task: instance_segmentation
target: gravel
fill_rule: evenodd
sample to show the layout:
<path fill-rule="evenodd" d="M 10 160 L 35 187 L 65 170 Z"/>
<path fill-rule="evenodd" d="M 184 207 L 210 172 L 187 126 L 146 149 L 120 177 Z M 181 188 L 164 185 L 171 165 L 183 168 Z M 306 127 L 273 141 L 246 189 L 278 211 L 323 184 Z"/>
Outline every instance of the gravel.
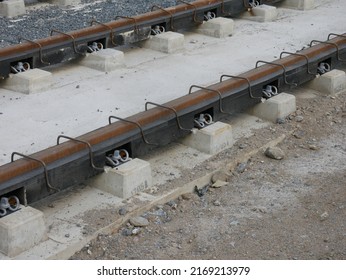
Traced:
<path fill-rule="evenodd" d="M 48 37 L 52 28 L 63 32 L 67 32 L 83 28 L 89 26 L 92 19 L 94 18 L 99 21 L 104 22 L 111 22 L 117 15 L 128 16 L 132 16 L 144 13 L 150 11 L 152 6 L 159 3 L 156 0 L 119 0 L 115 1 L 109 0 L 96 1 L 92 0 L 83 0 L 80 5 L 61 7 L 52 4 L 48 5 L 37 5 L 36 1 L 27 1 L 27 14 L 13 18 L 6 18 L 0 17 L 0 26 L 8 27 L 3 29 L 0 34 L 0 48 L 19 43 L 17 39 L 22 38 L 33 40 Z M 177 5 L 175 0 L 163 0 L 158 4 L 162 7 L 168 7 Z"/>

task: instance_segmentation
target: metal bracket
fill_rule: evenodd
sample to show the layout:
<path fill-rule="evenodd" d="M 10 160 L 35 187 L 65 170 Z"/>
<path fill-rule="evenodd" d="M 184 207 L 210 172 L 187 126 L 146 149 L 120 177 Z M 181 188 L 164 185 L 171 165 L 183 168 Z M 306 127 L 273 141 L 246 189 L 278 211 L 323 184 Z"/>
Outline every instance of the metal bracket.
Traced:
<path fill-rule="evenodd" d="M 107 24 L 103 23 L 100 22 L 95 19 L 92 19 L 91 24 L 92 27 L 94 23 L 96 23 L 105 27 L 110 30 L 110 36 L 111 42 L 115 47 L 117 44 L 114 40 L 114 36 L 113 29 L 109 26 Z"/>
<path fill-rule="evenodd" d="M 310 62 L 308 56 L 304 54 L 301 54 L 289 52 L 283 51 L 285 52 L 281 52 L 280 56 L 280 60 L 282 58 L 283 54 L 286 54 L 294 56 L 299 56 L 305 58 L 305 59 L 307 63 L 307 73 L 315 76 L 316 74 L 317 73 L 312 73 L 310 70 Z"/>
<path fill-rule="evenodd" d="M 173 108 L 162 105 L 156 103 L 150 102 L 146 102 L 145 105 L 145 111 L 147 111 L 148 110 L 147 105 L 149 104 L 159 107 L 169 110 L 173 111 L 175 115 L 175 120 L 176 118 L 177 125 L 180 130 L 191 131 L 191 129 L 183 128 L 180 123 L 179 117 L 177 111 Z"/>
<path fill-rule="evenodd" d="M 337 50 L 337 60 L 342 62 L 346 62 L 346 60 L 340 58 L 339 46 L 335 43 L 322 41 L 314 40 L 313 39 L 310 43 L 310 47 L 312 47 L 312 44 L 315 43 L 326 44 L 334 46 Z"/>
<path fill-rule="evenodd" d="M 14 160 L 14 155 L 17 155 L 27 159 L 32 160 L 38 162 L 42 165 L 44 169 L 45 179 L 48 190 L 48 191 L 53 190 L 58 191 L 60 190 L 50 185 L 49 180 L 47 168 L 46 164 L 41 160 L 25 155 L 17 152 L 13 152 L 11 156 L 11 162 L 15 161 Z"/>
<path fill-rule="evenodd" d="M 183 0 L 178 0 L 175 2 L 179 3 L 180 2 L 189 6 L 192 6 L 194 9 L 194 19 L 193 17 L 194 22 L 202 24 L 203 22 L 204 21 L 199 21 L 196 19 L 197 13 L 197 8 L 194 4 L 187 2 Z"/>
<path fill-rule="evenodd" d="M 224 77 L 232 78 L 237 79 L 245 80 L 248 84 L 248 89 L 250 98 L 255 99 L 262 99 L 262 95 L 261 97 L 256 97 L 252 95 L 252 88 L 250 80 L 248 78 L 239 76 L 229 75 L 222 75 L 220 78 L 220 82 L 222 82 Z"/>
<path fill-rule="evenodd" d="M 329 41 L 331 36 L 332 36 L 345 38 L 346 40 L 346 36 L 341 34 L 331 33 L 328 35 L 328 39 Z"/>
<path fill-rule="evenodd" d="M 101 171 L 104 171 L 104 168 L 102 167 L 96 167 L 94 164 L 94 160 L 92 148 L 90 143 L 86 141 L 81 140 L 74 138 L 63 135 L 59 135 L 57 138 L 57 145 L 60 145 L 60 138 L 64 138 L 69 140 L 77 142 L 82 143 L 88 146 L 89 152 L 90 164 L 93 169 Z"/>
<path fill-rule="evenodd" d="M 159 9 L 169 14 L 170 16 L 170 26 L 171 30 L 174 30 L 173 21 L 173 14 L 169 11 L 165 9 L 160 6 L 156 5 L 154 5 L 151 7 L 151 11 L 155 10 L 153 9 L 155 8 Z"/>
<path fill-rule="evenodd" d="M 19 43 L 21 43 L 22 40 L 24 40 L 39 47 L 39 54 L 40 62 L 43 64 L 50 65 L 50 63 L 49 62 L 45 62 L 43 59 L 42 49 L 42 45 L 40 43 L 24 38 L 20 37 L 19 39 Z"/>
<path fill-rule="evenodd" d="M 287 80 L 287 74 L 286 67 L 282 64 L 278 63 L 270 62 L 260 60 L 256 62 L 255 68 L 258 68 L 258 64 L 261 63 L 277 66 L 279 66 L 283 69 L 283 73 L 284 79 L 285 84 L 293 86 L 297 86 L 297 84 L 295 83 L 289 83 Z"/>
<path fill-rule="evenodd" d="M 229 113 L 224 111 L 223 108 L 222 99 L 222 95 L 220 91 L 212 89 L 206 87 L 202 87 L 197 85 L 192 85 L 189 90 L 189 94 L 193 93 L 192 92 L 192 89 L 195 88 L 196 88 L 208 91 L 215 93 L 217 93 L 219 97 L 219 108 L 220 112 L 225 114 L 229 114 Z"/>
<path fill-rule="evenodd" d="M 109 124 L 112 124 L 111 119 L 115 119 L 125 122 L 133 124 L 137 126 L 140 130 L 142 136 L 143 142 L 144 142 L 149 145 L 159 146 L 158 144 L 154 143 L 150 143 L 150 142 L 146 140 L 144 133 L 144 131 L 142 127 L 138 122 L 132 121 L 125 119 L 114 116 L 110 116 L 108 120 L 109 120 Z"/>
<path fill-rule="evenodd" d="M 57 33 L 64 35 L 72 39 L 73 43 L 73 48 L 75 53 L 83 55 L 85 55 L 85 53 L 83 52 L 78 51 L 76 44 L 75 39 L 71 34 L 65 33 L 58 30 L 53 29 L 52 31 L 51 29 L 50 35 L 52 36 L 54 32 Z"/>
<path fill-rule="evenodd" d="M 117 16 L 113 19 L 117 20 L 118 18 L 125 19 L 130 19 L 134 21 L 134 32 L 138 34 L 139 29 L 138 27 L 136 18 L 132 17 L 124 16 Z"/>

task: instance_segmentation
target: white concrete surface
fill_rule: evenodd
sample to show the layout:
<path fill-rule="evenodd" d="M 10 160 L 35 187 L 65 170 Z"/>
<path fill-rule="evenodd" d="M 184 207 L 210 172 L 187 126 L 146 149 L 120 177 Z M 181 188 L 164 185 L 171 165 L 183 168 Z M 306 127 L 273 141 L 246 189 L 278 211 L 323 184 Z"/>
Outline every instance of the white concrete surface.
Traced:
<path fill-rule="evenodd" d="M 220 122 L 216 122 L 201 129 L 193 129 L 192 133 L 185 137 L 186 138 L 181 139 L 181 143 L 185 145 L 193 148 L 199 151 L 209 154 L 216 154 L 225 149 L 230 147 L 233 143 L 232 127 L 225 123 Z"/>
<path fill-rule="evenodd" d="M 233 34 L 234 30 L 234 22 L 232 19 L 220 17 L 219 18 L 215 18 L 208 21 L 204 22 L 198 27 L 194 30 L 198 33 L 199 33 L 217 38 L 224 38 Z"/>
<path fill-rule="evenodd" d="M 29 206 L 27 207 L 21 206 L 21 209 L 15 212 L 0 219 L 0 251 L 9 257 L 13 257 L 33 247 L 43 241 L 47 238 L 47 230 L 45 225 L 44 216 L 42 212 Z"/>
<path fill-rule="evenodd" d="M 105 172 L 96 176 L 89 181 L 89 185 L 97 188 L 124 199 L 131 197 L 140 192 L 144 191 L 152 186 L 152 182 L 151 167 L 149 162 L 136 158 L 127 162 L 126 162 L 115 168 L 106 167 Z"/>
<path fill-rule="evenodd" d="M 245 12 L 242 17 L 244 19 L 259 22 L 269 22 L 274 21 L 276 20 L 278 16 L 278 12 L 276 7 L 263 4 L 259 6 L 255 7 L 249 11 Z"/>
<path fill-rule="evenodd" d="M 25 14 L 26 13 L 24 0 L 6 0 L 8 1 L 1 2 L 0 5 L 0 16 L 2 16 L 10 18 Z"/>
<path fill-rule="evenodd" d="M 162 33 L 154 36 L 151 36 L 151 38 L 143 42 L 140 42 L 139 45 L 145 48 L 147 48 L 169 54 L 177 52 L 183 50 L 184 46 L 184 34 L 169 31 L 169 32 Z"/>
<path fill-rule="evenodd" d="M 36 93 L 44 91 L 48 89 L 52 86 L 52 73 L 39 69 L 32 69 L 25 72 L 15 74 L 11 74 L 9 78 L 4 81 L 3 84 L 0 84 L 0 87 L 16 92 L 24 93 L 25 94 L 29 94 Z"/>
<path fill-rule="evenodd" d="M 249 111 L 254 115 L 260 118 L 276 123 L 278 118 L 285 118 L 290 114 L 296 111 L 296 99 L 294 95 L 285 93 L 281 93 L 263 102 L 256 105 Z"/>
<path fill-rule="evenodd" d="M 328 94 L 335 94 L 340 92 L 346 89 L 346 75 L 345 71 L 337 70 L 336 69 L 317 77 L 312 81 L 308 84 L 308 87 L 317 91 Z"/>
<path fill-rule="evenodd" d="M 108 72 L 113 71 L 124 66 L 124 52 L 113 49 L 102 49 L 102 50 L 92 53 L 88 54 L 80 61 L 80 65 L 88 67 L 97 70 L 105 72 Z"/>
<path fill-rule="evenodd" d="M 274 22 L 256 23 L 241 19 L 235 19 L 235 31 L 233 36 L 221 39 L 209 37 L 201 34 L 185 32 L 185 51 L 169 55 L 148 49 L 138 48 L 121 48 L 125 55 L 126 68 L 118 69 L 107 74 L 99 71 L 71 63 L 47 68 L 53 75 L 53 85 L 44 92 L 31 95 L 26 95 L 4 89 L 0 81 L 0 165 L 10 162 L 10 155 L 14 151 L 30 154 L 55 144 L 57 135 L 62 133 L 75 137 L 107 124 L 109 115 L 115 114 L 120 117 L 126 117 L 144 110 L 145 101 L 162 103 L 187 94 L 189 87 L 194 84 L 207 86 L 218 81 L 221 74 L 240 74 L 254 67 L 255 62 L 260 59 L 270 61 L 276 59 L 282 50 L 295 52 L 314 39 L 326 40 L 329 32 L 344 33 L 346 24 L 346 0 L 315 0 L 316 8 L 309 11 L 302 11 L 290 9 L 278 9 L 278 19 Z"/>
<path fill-rule="evenodd" d="M 282 7 L 292 8 L 302 10 L 309 10 L 314 8 L 315 6 L 315 0 L 286 0 L 282 2 Z"/>

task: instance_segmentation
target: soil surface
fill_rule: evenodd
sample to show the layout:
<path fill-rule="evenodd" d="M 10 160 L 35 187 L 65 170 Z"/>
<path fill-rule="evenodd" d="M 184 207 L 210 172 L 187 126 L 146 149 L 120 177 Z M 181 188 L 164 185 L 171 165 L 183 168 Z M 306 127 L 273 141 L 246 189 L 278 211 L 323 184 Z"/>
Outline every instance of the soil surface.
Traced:
<path fill-rule="evenodd" d="M 141 214 L 144 219 L 144 224 L 140 225 L 138 221 L 127 222 L 117 231 L 112 234 L 101 234 L 70 259 L 120 259 L 124 260 L 135 259 L 320 259 L 346 259 L 346 125 L 346 93 L 335 95 L 326 95 L 307 89 L 299 89 L 294 92 L 297 99 L 297 111 L 293 114 L 273 125 L 257 130 L 251 137 L 239 139 L 231 149 L 223 151 L 187 173 L 179 179 L 171 182 L 166 188 L 176 188 L 187 182 L 191 177 L 205 174 L 206 170 L 211 171 L 224 168 L 222 172 L 214 176 L 214 180 L 227 181 L 225 185 L 219 188 L 214 188 L 209 185 L 195 192 L 184 195 L 164 205 L 157 205 L 149 211 Z M 233 162 L 236 155 L 245 154 L 262 146 L 271 139 L 282 136 L 286 135 L 277 146 L 285 156 L 281 160 L 269 158 L 262 149 L 242 162 Z"/>

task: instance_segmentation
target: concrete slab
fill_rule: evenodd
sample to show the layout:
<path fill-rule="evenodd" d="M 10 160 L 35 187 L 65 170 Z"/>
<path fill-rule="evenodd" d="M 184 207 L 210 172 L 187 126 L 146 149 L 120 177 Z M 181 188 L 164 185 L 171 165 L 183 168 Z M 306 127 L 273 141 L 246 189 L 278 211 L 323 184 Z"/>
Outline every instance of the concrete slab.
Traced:
<path fill-rule="evenodd" d="M 344 71 L 338 70 L 333 70 L 329 72 L 317 77 L 307 85 L 308 87 L 317 91 L 329 94 L 335 94 L 340 92 L 346 89 L 346 74 Z"/>
<path fill-rule="evenodd" d="M 47 232 L 44 220 L 44 217 L 42 212 L 38 210 L 28 206 L 28 207 L 21 206 L 21 209 L 11 214 L 0 219 L 0 251 L 10 257 L 13 257 L 33 247 L 43 241 L 47 238 Z"/>
<path fill-rule="evenodd" d="M 205 22 L 195 29 L 196 32 L 202 34 L 213 37 L 218 38 L 224 38 L 233 34 L 234 28 L 234 21 L 231 19 L 220 17 L 218 17 Z"/>
<path fill-rule="evenodd" d="M 286 0 L 282 2 L 282 7 L 293 8 L 293 9 L 306 10 L 313 9 L 315 6 L 315 0 Z"/>
<path fill-rule="evenodd" d="M 266 5 L 263 5 L 265 4 L 255 7 L 249 11 L 245 12 L 242 16 L 243 19 L 245 19 L 260 22 L 268 22 L 273 21 L 277 19 L 278 13 L 277 8 L 272 6 Z"/>
<path fill-rule="evenodd" d="M 84 66 L 97 70 L 105 72 L 108 72 L 113 71 L 120 68 L 124 66 L 124 53 L 120 51 L 113 49 L 104 49 L 93 53 L 87 54 L 85 58 L 82 59 L 79 63 Z"/>
<path fill-rule="evenodd" d="M 184 49 L 184 35 L 179 33 L 169 31 L 169 32 L 162 33 L 151 37 L 150 39 L 140 43 L 138 44 L 142 47 L 147 48 L 166 53 L 174 53 Z"/>
<path fill-rule="evenodd" d="M 10 77 L 3 82 L 3 88 L 13 91 L 22 93 L 26 94 L 30 94 L 40 92 L 49 89 L 52 85 L 52 73 L 39 69 L 33 69 L 25 72 L 14 74 L 10 74 Z"/>
<path fill-rule="evenodd" d="M 7 0 L 9 1 L 1 2 L 0 5 L 0 16 L 2 16 L 10 18 L 25 14 L 26 13 L 24 0 Z"/>
<path fill-rule="evenodd" d="M 202 129 L 193 129 L 192 133 L 183 139 L 182 138 L 181 143 L 185 145 L 193 148 L 202 152 L 209 154 L 216 154 L 221 151 L 225 149 L 230 147 L 233 143 L 232 127 L 229 125 L 221 122 L 217 122 Z"/>
<path fill-rule="evenodd" d="M 112 167 L 105 168 L 105 172 L 101 174 L 90 180 L 89 185 L 97 188 L 124 199 L 128 198 L 152 186 L 152 182 L 151 167 L 149 162 L 136 158 L 125 163 L 115 168 L 110 168 Z"/>
<path fill-rule="evenodd" d="M 285 93 L 280 94 L 275 96 L 269 99 L 262 103 L 255 105 L 251 110 L 250 108 L 250 113 L 262 119 L 270 121 L 276 123 L 278 118 L 284 118 L 290 114 L 296 111 L 296 99 L 294 95 L 289 94 Z"/>
<path fill-rule="evenodd" d="M 76 5 L 81 3 L 81 0 L 49 0 L 48 2 L 52 3 L 53 4 L 61 6 Z"/>

